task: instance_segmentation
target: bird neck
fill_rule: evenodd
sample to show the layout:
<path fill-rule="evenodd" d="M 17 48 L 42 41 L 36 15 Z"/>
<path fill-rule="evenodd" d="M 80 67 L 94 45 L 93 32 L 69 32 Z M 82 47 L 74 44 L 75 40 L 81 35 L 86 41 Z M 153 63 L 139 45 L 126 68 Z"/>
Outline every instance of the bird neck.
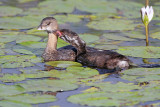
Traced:
<path fill-rule="evenodd" d="M 48 33 L 48 40 L 47 45 L 46 52 L 50 52 L 58 50 L 57 49 L 57 43 L 58 37 L 53 33 Z"/>

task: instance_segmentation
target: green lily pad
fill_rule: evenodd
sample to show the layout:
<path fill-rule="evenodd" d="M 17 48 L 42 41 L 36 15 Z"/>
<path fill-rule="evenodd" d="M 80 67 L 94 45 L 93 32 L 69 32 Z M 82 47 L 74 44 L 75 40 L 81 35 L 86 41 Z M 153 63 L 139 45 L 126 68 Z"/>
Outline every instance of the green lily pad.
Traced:
<path fill-rule="evenodd" d="M 91 21 L 91 22 L 87 24 L 88 27 L 93 29 L 100 30 L 121 30 L 119 31 L 124 30 L 134 30 L 137 25 L 138 24 L 134 24 L 134 22 L 130 20 L 118 19 L 112 19 L 106 18 L 104 19 Z"/>
<path fill-rule="evenodd" d="M 159 51 L 160 47 L 146 46 L 148 47 L 142 46 L 134 46 L 130 47 L 120 47 L 117 51 L 118 53 L 128 56 L 138 57 L 145 58 L 160 58 L 160 52 Z"/>
<path fill-rule="evenodd" d="M 10 101 L 15 101 L 25 103 L 34 104 L 43 103 L 52 102 L 56 100 L 55 96 L 48 95 L 38 94 L 22 94 L 18 95 L 5 97 L 3 98 Z"/>
<path fill-rule="evenodd" d="M 29 92 L 34 91 L 50 91 L 54 92 L 59 91 L 64 91 L 73 90 L 79 87 L 75 84 L 73 84 L 67 81 L 63 80 L 48 80 L 44 79 L 46 80 L 30 80 L 25 83 L 20 83 L 19 85 L 23 87 L 26 91 L 31 91 Z"/>
<path fill-rule="evenodd" d="M 18 44 L 20 44 L 27 47 L 34 48 L 45 48 L 46 47 L 46 43 L 44 42 L 30 41 L 26 42 L 22 42 Z"/>
<path fill-rule="evenodd" d="M 77 5 L 76 3 L 76 8 L 80 10 L 85 11 L 92 13 L 103 13 L 107 11 L 108 13 L 108 11 L 112 11 L 113 12 L 110 8 L 107 8 L 107 1 L 103 0 L 99 1 L 100 0 L 92 0 L 92 4 L 90 1 L 91 0 L 78 0 Z"/>
<path fill-rule="evenodd" d="M 19 8 L 15 7 L 7 6 L 0 6 L 0 11 L 1 9 L 0 14 L 0 16 L 12 16 L 22 13 L 23 10 Z"/>
<path fill-rule="evenodd" d="M 67 15 L 56 15 L 54 16 L 60 25 L 61 24 L 65 24 L 66 22 L 70 22 L 74 23 L 79 22 L 81 21 L 81 17 L 79 15 L 75 15 L 69 14 L 70 15 L 65 16 Z"/>
<path fill-rule="evenodd" d="M 123 72 L 125 75 L 136 76 L 151 75 L 160 75 L 160 68 L 133 68 L 135 69 L 130 69 L 126 70 Z"/>
<path fill-rule="evenodd" d="M 27 34 L 31 35 L 42 36 L 48 36 L 48 34 L 46 32 L 37 30 L 38 29 L 30 29 L 32 30 L 28 30 L 27 33 Z"/>
<path fill-rule="evenodd" d="M 36 63 L 41 62 L 41 58 L 35 56 L 25 55 L 7 55 L 5 56 L 0 56 L 0 64 L 2 64 L 2 68 L 12 68 L 23 67 L 34 66 L 33 62 L 34 63 Z"/>
<path fill-rule="evenodd" d="M 17 36 L 16 43 L 20 43 L 30 41 L 40 41 L 42 39 L 39 37 L 31 35 L 26 35 L 20 34 L 18 35 Z"/>
<path fill-rule="evenodd" d="M 56 67 L 60 67 L 64 68 L 77 66 L 81 66 L 83 65 L 77 62 L 69 61 L 49 61 L 51 62 L 46 62 L 47 65 L 50 65 Z"/>
<path fill-rule="evenodd" d="M 17 37 L 17 35 L 10 35 L 6 34 L 8 35 L 0 35 L 0 42 L 5 43 L 13 41 L 15 41 Z"/>
<path fill-rule="evenodd" d="M 130 37 L 130 38 L 141 39 L 145 39 L 146 38 L 145 34 L 141 33 L 143 32 L 133 31 L 129 31 L 131 32 L 125 32 L 124 35 Z"/>
<path fill-rule="evenodd" d="M 45 17 L 47 17 L 42 15 L 40 16 L 30 16 L 16 17 L 5 17 L 0 19 L 0 24 L 1 22 L 0 28 L 3 29 L 27 29 L 31 28 L 36 27 L 39 25 L 41 20 Z"/>
<path fill-rule="evenodd" d="M 128 99 L 126 98 L 130 96 L 134 96 L 138 93 L 129 92 L 121 93 L 120 92 L 114 93 L 96 92 L 91 92 L 93 93 L 84 93 L 70 96 L 67 100 L 70 102 L 82 105 L 95 106 L 120 106 L 133 105 L 139 103 L 136 101 L 125 101 Z"/>
<path fill-rule="evenodd" d="M 128 38 L 120 35 L 110 34 L 111 33 L 107 34 L 103 34 L 104 37 L 110 40 L 114 40 L 125 41 L 134 41 L 135 39 Z"/>
<path fill-rule="evenodd" d="M 0 103 L 1 106 L 4 107 L 32 107 L 30 104 L 26 103 L 19 102 L 15 101 L 1 100 Z"/>
<path fill-rule="evenodd" d="M 19 3 L 25 3 L 33 1 L 36 1 L 34 0 L 18 0 Z"/>
<path fill-rule="evenodd" d="M 87 43 L 93 42 L 99 40 L 99 37 L 95 35 L 89 34 L 81 34 L 79 35 L 80 37 L 81 38 Z"/>
<path fill-rule="evenodd" d="M 1 80 L 3 82 L 16 82 L 21 81 L 26 79 L 25 76 L 25 75 L 20 74 L 22 75 L 14 74 L 5 74 L 1 75 L 0 81 Z"/>
<path fill-rule="evenodd" d="M 131 81 L 142 82 L 146 82 L 147 80 L 147 82 L 159 80 L 160 76 L 158 75 L 151 75 L 137 76 L 133 76 L 125 75 L 120 78 L 125 79 Z"/>
<path fill-rule="evenodd" d="M 25 91 L 23 87 L 17 85 L 11 86 L 13 85 L 6 85 L 0 84 L 0 88 L 1 86 L 0 91 L 0 97 L 8 96 L 20 94 L 24 92 Z M 1 101 L 0 100 L 0 102 L 1 102 Z"/>
<path fill-rule="evenodd" d="M 24 54 L 33 54 L 31 51 L 23 49 L 13 49 L 13 51 Z"/>
<path fill-rule="evenodd" d="M 124 92 L 134 90 L 141 89 L 141 87 L 137 85 L 135 85 L 132 83 L 125 83 L 119 82 L 116 84 L 112 84 L 109 82 L 104 82 L 100 83 L 96 83 L 98 84 L 94 83 L 89 84 L 89 86 L 99 87 L 102 91 L 109 92 Z"/>
<path fill-rule="evenodd" d="M 155 39 L 160 39 L 159 35 L 160 37 L 160 32 L 156 32 L 149 35 L 151 36 L 151 37 Z"/>
<path fill-rule="evenodd" d="M 58 39 L 57 48 L 60 48 L 68 45 L 70 44 L 66 42 L 61 39 Z"/>

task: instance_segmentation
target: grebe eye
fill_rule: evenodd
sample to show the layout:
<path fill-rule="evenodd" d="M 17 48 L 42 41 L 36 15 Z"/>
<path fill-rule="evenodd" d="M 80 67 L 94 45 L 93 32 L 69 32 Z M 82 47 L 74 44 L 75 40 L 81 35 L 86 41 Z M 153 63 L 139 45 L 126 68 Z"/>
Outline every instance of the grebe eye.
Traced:
<path fill-rule="evenodd" d="M 50 22 L 46 24 L 46 25 L 50 25 Z"/>

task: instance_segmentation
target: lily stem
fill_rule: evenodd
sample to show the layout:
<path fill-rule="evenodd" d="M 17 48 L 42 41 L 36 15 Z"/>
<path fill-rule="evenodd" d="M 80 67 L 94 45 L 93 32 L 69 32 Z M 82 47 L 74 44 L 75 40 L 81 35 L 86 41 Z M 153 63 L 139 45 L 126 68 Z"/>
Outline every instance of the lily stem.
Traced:
<path fill-rule="evenodd" d="M 149 0 L 145 0 L 146 2 L 145 6 L 147 6 L 145 7 L 149 6 Z"/>
<path fill-rule="evenodd" d="M 146 38 L 146 46 L 149 46 L 148 35 L 149 33 L 148 29 L 149 30 L 148 24 L 146 25 L 145 26 Z"/>

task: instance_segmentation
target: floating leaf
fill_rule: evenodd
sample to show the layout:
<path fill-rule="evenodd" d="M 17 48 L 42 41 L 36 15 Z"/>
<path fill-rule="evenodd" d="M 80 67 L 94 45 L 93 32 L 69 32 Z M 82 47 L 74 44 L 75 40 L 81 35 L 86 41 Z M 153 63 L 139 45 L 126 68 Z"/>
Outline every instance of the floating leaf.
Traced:
<path fill-rule="evenodd" d="M 3 98 L 10 101 L 15 101 L 25 103 L 34 104 L 43 103 L 52 102 L 56 100 L 55 96 L 48 95 L 38 94 L 22 94 L 18 95 L 5 97 Z"/>
<path fill-rule="evenodd" d="M 134 46 L 132 47 L 120 47 L 117 51 L 118 53 L 128 56 L 138 57 L 147 58 L 160 58 L 160 50 L 159 52 L 160 48 L 160 47 L 146 46 L 148 47 L 142 46 Z"/>
<path fill-rule="evenodd" d="M 30 29 L 32 30 L 28 30 L 27 33 L 27 34 L 39 36 L 48 36 L 48 34 L 46 32 L 37 30 L 38 29 Z"/>
<path fill-rule="evenodd" d="M 1 12 L 0 10 L 0 16 L 13 16 L 21 13 L 22 11 L 22 9 L 16 7 L 6 6 L 0 6 L 0 8 Z"/>
<path fill-rule="evenodd" d="M 27 35 L 19 34 L 20 35 L 16 35 L 18 36 L 16 40 L 16 43 L 20 43 L 30 41 L 40 41 L 42 39 L 39 37 L 31 35 Z"/>
<path fill-rule="evenodd" d="M 112 84 L 109 82 L 103 82 L 101 83 L 97 83 L 99 84 L 93 83 L 89 84 L 89 86 L 99 87 L 102 91 L 109 92 L 122 92 L 134 90 L 140 89 L 142 88 L 137 85 L 132 84 L 134 83 L 125 83 L 119 82 L 116 84 Z"/>
<path fill-rule="evenodd" d="M 0 90 L 0 94 L 1 98 L 5 96 L 7 96 L 16 95 L 24 92 L 25 91 L 23 87 L 17 85 L 11 86 L 13 85 L 8 85 L 0 84 L 0 88 L 1 86 Z M 1 101 L 0 100 L 0 102 L 1 102 Z"/>
<path fill-rule="evenodd" d="M 150 36 L 155 39 L 160 39 L 160 32 L 154 32 L 156 33 L 152 33 Z"/>
<path fill-rule="evenodd" d="M 1 75 L 0 81 L 1 80 L 3 82 L 16 82 L 21 81 L 26 79 L 25 76 L 25 75 L 20 74 L 22 75 L 14 74 L 5 74 Z M 9 67 L 10 67 L 10 66 L 9 65 Z"/>
<path fill-rule="evenodd" d="M 33 107 L 29 104 L 15 101 L 13 101 L 1 100 L 0 103 L 1 106 L 4 107 Z"/>
<path fill-rule="evenodd" d="M 23 87 L 26 91 L 50 91 L 54 92 L 59 91 L 64 91 L 73 90 L 77 88 L 78 88 L 78 86 L 74 84 L 71 84 L 70 82 L 63 80 L 30 80 L 25 83 L 20 83 L 19 85 Z"/>
<path fill-rule="evenodd" d="M 23 49 L 13 49 L 13 51 L 24 54 L 33 54 L 31 51 Z"/>
<path fill-rule="evenodd" d="M 51 62 L 46 62 L 47 65 L 50 65 L 56 67 L 60 67 L 64 68 L 76 66 L 81 66 L 83 65 L 77 62 L 69 61 L 49 61 Z"/>
<path fill-rule="evenodd" d="M 149 75 L 157 75 L 155 74 L 160 75 L 160 68 L 132 68 L 134 69 L 129 69 L 124 71 L 123 73 L 126 75 L 138 76 Z"/>
<path fill-rule="evenodd" d="M 129 38 L 119 35 L 108 33 L 110 34 L 103 34 L 104 37 L 110 40 L 114 40 L 125 41 L 134 41 L 134 39 Z"/>
<path fill-rule="evenodd" d="M 56 15 L 54 16 L 58 22 L 59 24 L 63 24 L 67 22 L 73 22 L 74 23 L 82 21 L 81 20 L 81 19 L 78 15 L 74 15 L 70 14 L 69 15 L 65 16 L 67 15 Z"/>
<path fill-rule="evenodd" d="M 120 92 L 116 93 L 112 93 L 98 92 L 94 92 L 90 93 L 86 93 L 74 95 L 70 96 L 67 100 L 70 102 L 82 105 L 95 106 L 118 106 L 133 105 L 139 103 L 135 101 L 134 102 L 132 101 L 133 102 L 129 101 L 126 101 L 127 97 L 136 95 L 137 94 L 132 92 L 118 93 Z"/>
<path fill-rule="evenodd" d="M 86 25 L 90 28 L 92 28 L 98 30 L 134 30 L 137 25 L 138 24 L 134 24 L 133 21 L 129 20 L 119 19 L 114 19 L 104 18 L 106 19 L 92 21 Z"/>
<path fill-rule="evenodd" d="M 146 38 L 144 34 L 140 32 L 136 31 L 138 32 L 134 31 L 129 31 L 131 32 L 126 32 L 124 33 L 126 37 L 127 36 L 131 38 L 141 39 L 145 39 Z"/>
<path fill-rule="evenodd" d="M 79 36 L 87 43 L 93 42 L 100 39 L 99 38 L 99 37 L 95 35 L 89 34 L 80 34 Z"/>
<path fill-rule="evenodd" d="M 36 1 L 34 0 L 18 0 L 19 3 L 25 3 L 33 1 Z"/>
<path fill-rule="evenodd" d="M 36 63 L 41 62 L 41 59 L 35 56 L 23 55 L 7 55 L 5 56 L 0 56 L 0 64 L 2 64 L 2 67 L 5 68 L 12 68 L 23 67 L 32 66 L 35 65 L 31 63 Z"/>
<path fill-rule="evenodd" d="M 46 43 L 44 42 L 30 41 L 26 42 L 21 42 L 20 44 L 24 46 L 26 46 L 32 48 L 45 48 L 46 47 Z"/>
<path fill-rule="evenodd" d="M 31 28 L 36 27 L 39 25 L 41 20 L 45 17 L 47 17 L 42 15 L 40 16 L 30 16 L 16 17 L 8 17 L 0 18 L 0 24 L 1 22 L 0 28 L 3 29 L 27 29 Z"/>

